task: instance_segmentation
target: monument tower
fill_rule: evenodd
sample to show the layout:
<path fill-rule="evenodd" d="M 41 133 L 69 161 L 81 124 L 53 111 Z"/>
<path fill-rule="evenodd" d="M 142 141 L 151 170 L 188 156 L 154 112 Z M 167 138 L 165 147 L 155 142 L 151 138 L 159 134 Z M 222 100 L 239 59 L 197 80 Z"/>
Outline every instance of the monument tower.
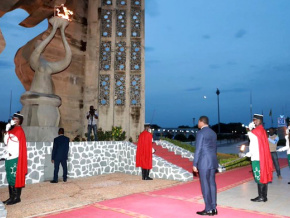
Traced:
<path fill-rule="evenodd" d="M 25 27 L 32 27 L 44 20 L 49 19 L 53 16 L 55 6 L 62 4 L 74 12 L 73 19 L 65 30 L 66 38 L 72 52 L 72 60 L 68 68 L 59 73 L 52 76 L 53 93 L 61 98 L 59 127 L 64 127 L 68 136 L 72 139 L 78 135 L 84 136 L 87 131 L 87 123 L 86 114 L 89 110 L 90 105 L 94 105 L 99 114 L 98 127 L 104 130 L 111 130 L 112 126 L 121 126 L 127 136 L 135 140 L 143 128 L 145 117 L 145 86 L 144 37 L 144 8 L 145 0 L 51 0 L 47 1 L 29 0 L 2 0 L 0 4 L 0 17 L 17 8 L 22 8 L 28 12 L 29 16 L 19 24 Z M 26 90 L 30 90 L 34 72 L 29 64 L 29 59 L 38 41 L 43 40 L 51 33 L 52 29 L 50 25 L 45 32 L 31 40 L 19 50 L 15 56 L 16 73 Z M 49 62 L 56 61 L 65 57 L 65 52 L 59 32 L 55 36 L 45 49 L 42 55 Z M 27 126 L 36 125 L 27 123 Z"/>

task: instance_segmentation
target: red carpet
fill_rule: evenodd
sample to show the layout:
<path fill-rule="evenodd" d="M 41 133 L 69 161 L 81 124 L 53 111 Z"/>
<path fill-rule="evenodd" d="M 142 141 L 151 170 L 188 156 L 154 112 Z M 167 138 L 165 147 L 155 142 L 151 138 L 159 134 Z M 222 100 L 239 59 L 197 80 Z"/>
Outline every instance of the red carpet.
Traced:
<path fill-rule="evenodd" d="M 139 217 L 174 218 L 197 217 L 196 212 L 204 209 L 204 205 L 198 202 L 202 197 L 198 178 L 194 178 L 194 181 L 185 183 L 161 190 L 130 195 L 97 203 L 87 206 L 57 213 L 51 214 L 43 217 L 108 217 L 112 218 L 116 217 L 120 218 L 127 217 Z M 216 178 L 218 193 L 253 179 L 250 166 L 247 166 L 217 174 Z M 218 217 L 227 217 L 231 218 L 235 217 L 248 218 L 271 217 L 284 217 L 281 216 L 234 208 L 218 205 Z M 287 166 L 287 159 L 281 159 L 280 164 L 281 168 Z"/>
<path fill-rule="evenodd" d="M 163 148 L 160 146 L 153 143 L 153 148 L 156 150 L 155 155 L 159 156 L 164 159 L 190 172 L 192 172 L 192 161 L 191 161 L 187 158 L 182 158 L 181 155 L 175 155 L 174 152 L 167 151 L 169 150 L 164 148 Z"/>

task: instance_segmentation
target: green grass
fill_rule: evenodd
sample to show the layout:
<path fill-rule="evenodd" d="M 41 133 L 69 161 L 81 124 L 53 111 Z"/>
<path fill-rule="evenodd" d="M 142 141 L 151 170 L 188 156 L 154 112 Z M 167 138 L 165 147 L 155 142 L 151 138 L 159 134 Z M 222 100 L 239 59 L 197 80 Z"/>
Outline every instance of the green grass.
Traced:
<path fill-rule="evenodd" d="M 190 145 L 177 140 L 170 139 L 168 138 L 162 137 L 159 139 L 166 141 L 167 141 L 175 145 L 185 149 L 189 151 L 194 153 L 195 152 L 195 148 L 194 147 Z"/>
<path fill-rule="evenodd" d="M 227 170 L 239 167 L 244 166 L 251 164 L 251 161 L 247 157 L 240 159 L 237 154 L 233 154 L 217 153 L 219 164 L 223 165 L 226 169 Z M 190 145 L 179 141 L 166 138 L 162 137 L 161 140 L 164 140 L 169 142 L 175 145 L 185 149 L 189 151 L 194 153 L 196 148 Z"/>

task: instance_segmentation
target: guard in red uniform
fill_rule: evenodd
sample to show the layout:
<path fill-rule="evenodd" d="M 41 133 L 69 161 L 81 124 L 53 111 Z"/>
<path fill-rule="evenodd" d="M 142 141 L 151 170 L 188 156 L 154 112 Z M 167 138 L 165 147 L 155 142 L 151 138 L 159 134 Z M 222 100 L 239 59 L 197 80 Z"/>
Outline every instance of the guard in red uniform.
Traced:
<path fill-rule="evenodd" d="M 139 136 L 136 154 L 136 167 L 141 167 L 142 169 L 142 180 L 154 180 L 148 176 L 151 168 L 152 170 L 152 135 L 150 132 L 150 126 L 149 124 L 145 124 L 144 127 L 145 129 Z"/>
<path fill-rule="evenodd" d="M 3 203 L 10 205 L 18 203 L 22 200 L 20 198 L 22 189 L 25 185 L 25 176 L 27 173 L 27 154 L 26 139 L 25 134 L 21 126 L 23 119 L 23 115 L 19 114 L 20 113 L 15 113 L 10 123 L 7 124 L 6 128 L 6 132 L 4 136 L 5 150 L 4 159 L 5 157 L 5 167 L 9 191 L 9 198 L 5 201 Z"/>

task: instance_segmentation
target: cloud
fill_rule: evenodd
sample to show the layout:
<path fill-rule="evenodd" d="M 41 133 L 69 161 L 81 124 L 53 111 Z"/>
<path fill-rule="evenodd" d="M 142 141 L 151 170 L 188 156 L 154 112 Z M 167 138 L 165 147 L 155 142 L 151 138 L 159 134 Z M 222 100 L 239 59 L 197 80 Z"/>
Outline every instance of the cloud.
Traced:
<path fill-rule="evenodd" d="M 4 70 L 5 72 L 5 68 L 13 68 L 14 66 L 13 62 L 6 61 L 0 60 L 0 71 Z"/>
<path fill-rule="evenodd" d="M 236 65 L 238 64 L 234 61 L 229 61 L 225 64 L 232 66 L 232 65 Z"/>
<path fill-rule="evenodd" d="M 145 9 L 145 14 L 146 14 L 153 17 L 159 16 L 160 13 L 158 9 L 158 0 L 146 0 Z"/>
<path fill-rule="evenodd" d="M 281 72 L 290 73 L 290 64 L 283 64 L 285 65 L 280 65 L 274 66 L 272 67 L 273 71 L 273 72 L 277 72 L 277 71 Z"/>
<path fill-rule="evenodd" d="M 185 90 L 185 91 L 190 92 L 200 91 L 202 88 L 201 87 L 198 87 L 194 88 L 190 88 Z"/>
<path fill-rule="evenodd" d="M 238 93 L 245 92 L 249 92 L 249 89 L 247 88 L 231 88 L 233 89 L 228 89 L 220 90 L 222 94 L 223 93 Z"/>
<path fill-rule="evenodd" d="M 235 38 L 240 38 L 244 37 L 244 36 L 247 32 L 243 29 L 239 30 L 235 35 Z"/>
<path fill-rule="evenodd" d="M 206 39 L 210 39 L 212 37 L 209 35 L 203 35 L 202 38 Z"/>
<path fill-rule="evenodd" d="M 209 68 L 212 69 L 216 69 L 220 68 L 220 66 L 215 64 L 213 64 L 209 65 Z"/>
<path fill-rule="evenodd" d="M 155 48 L 154 47 L 146 46 L 145 47 L 145 52 L 150 52 L 155 51 Z"/>
<path fill-rule="evenodd" d="M 153 65 L 161 63 L 160 62 L 160 60 L 146 60 L 145 63 L 146 67 L 149 67 Z"/>

